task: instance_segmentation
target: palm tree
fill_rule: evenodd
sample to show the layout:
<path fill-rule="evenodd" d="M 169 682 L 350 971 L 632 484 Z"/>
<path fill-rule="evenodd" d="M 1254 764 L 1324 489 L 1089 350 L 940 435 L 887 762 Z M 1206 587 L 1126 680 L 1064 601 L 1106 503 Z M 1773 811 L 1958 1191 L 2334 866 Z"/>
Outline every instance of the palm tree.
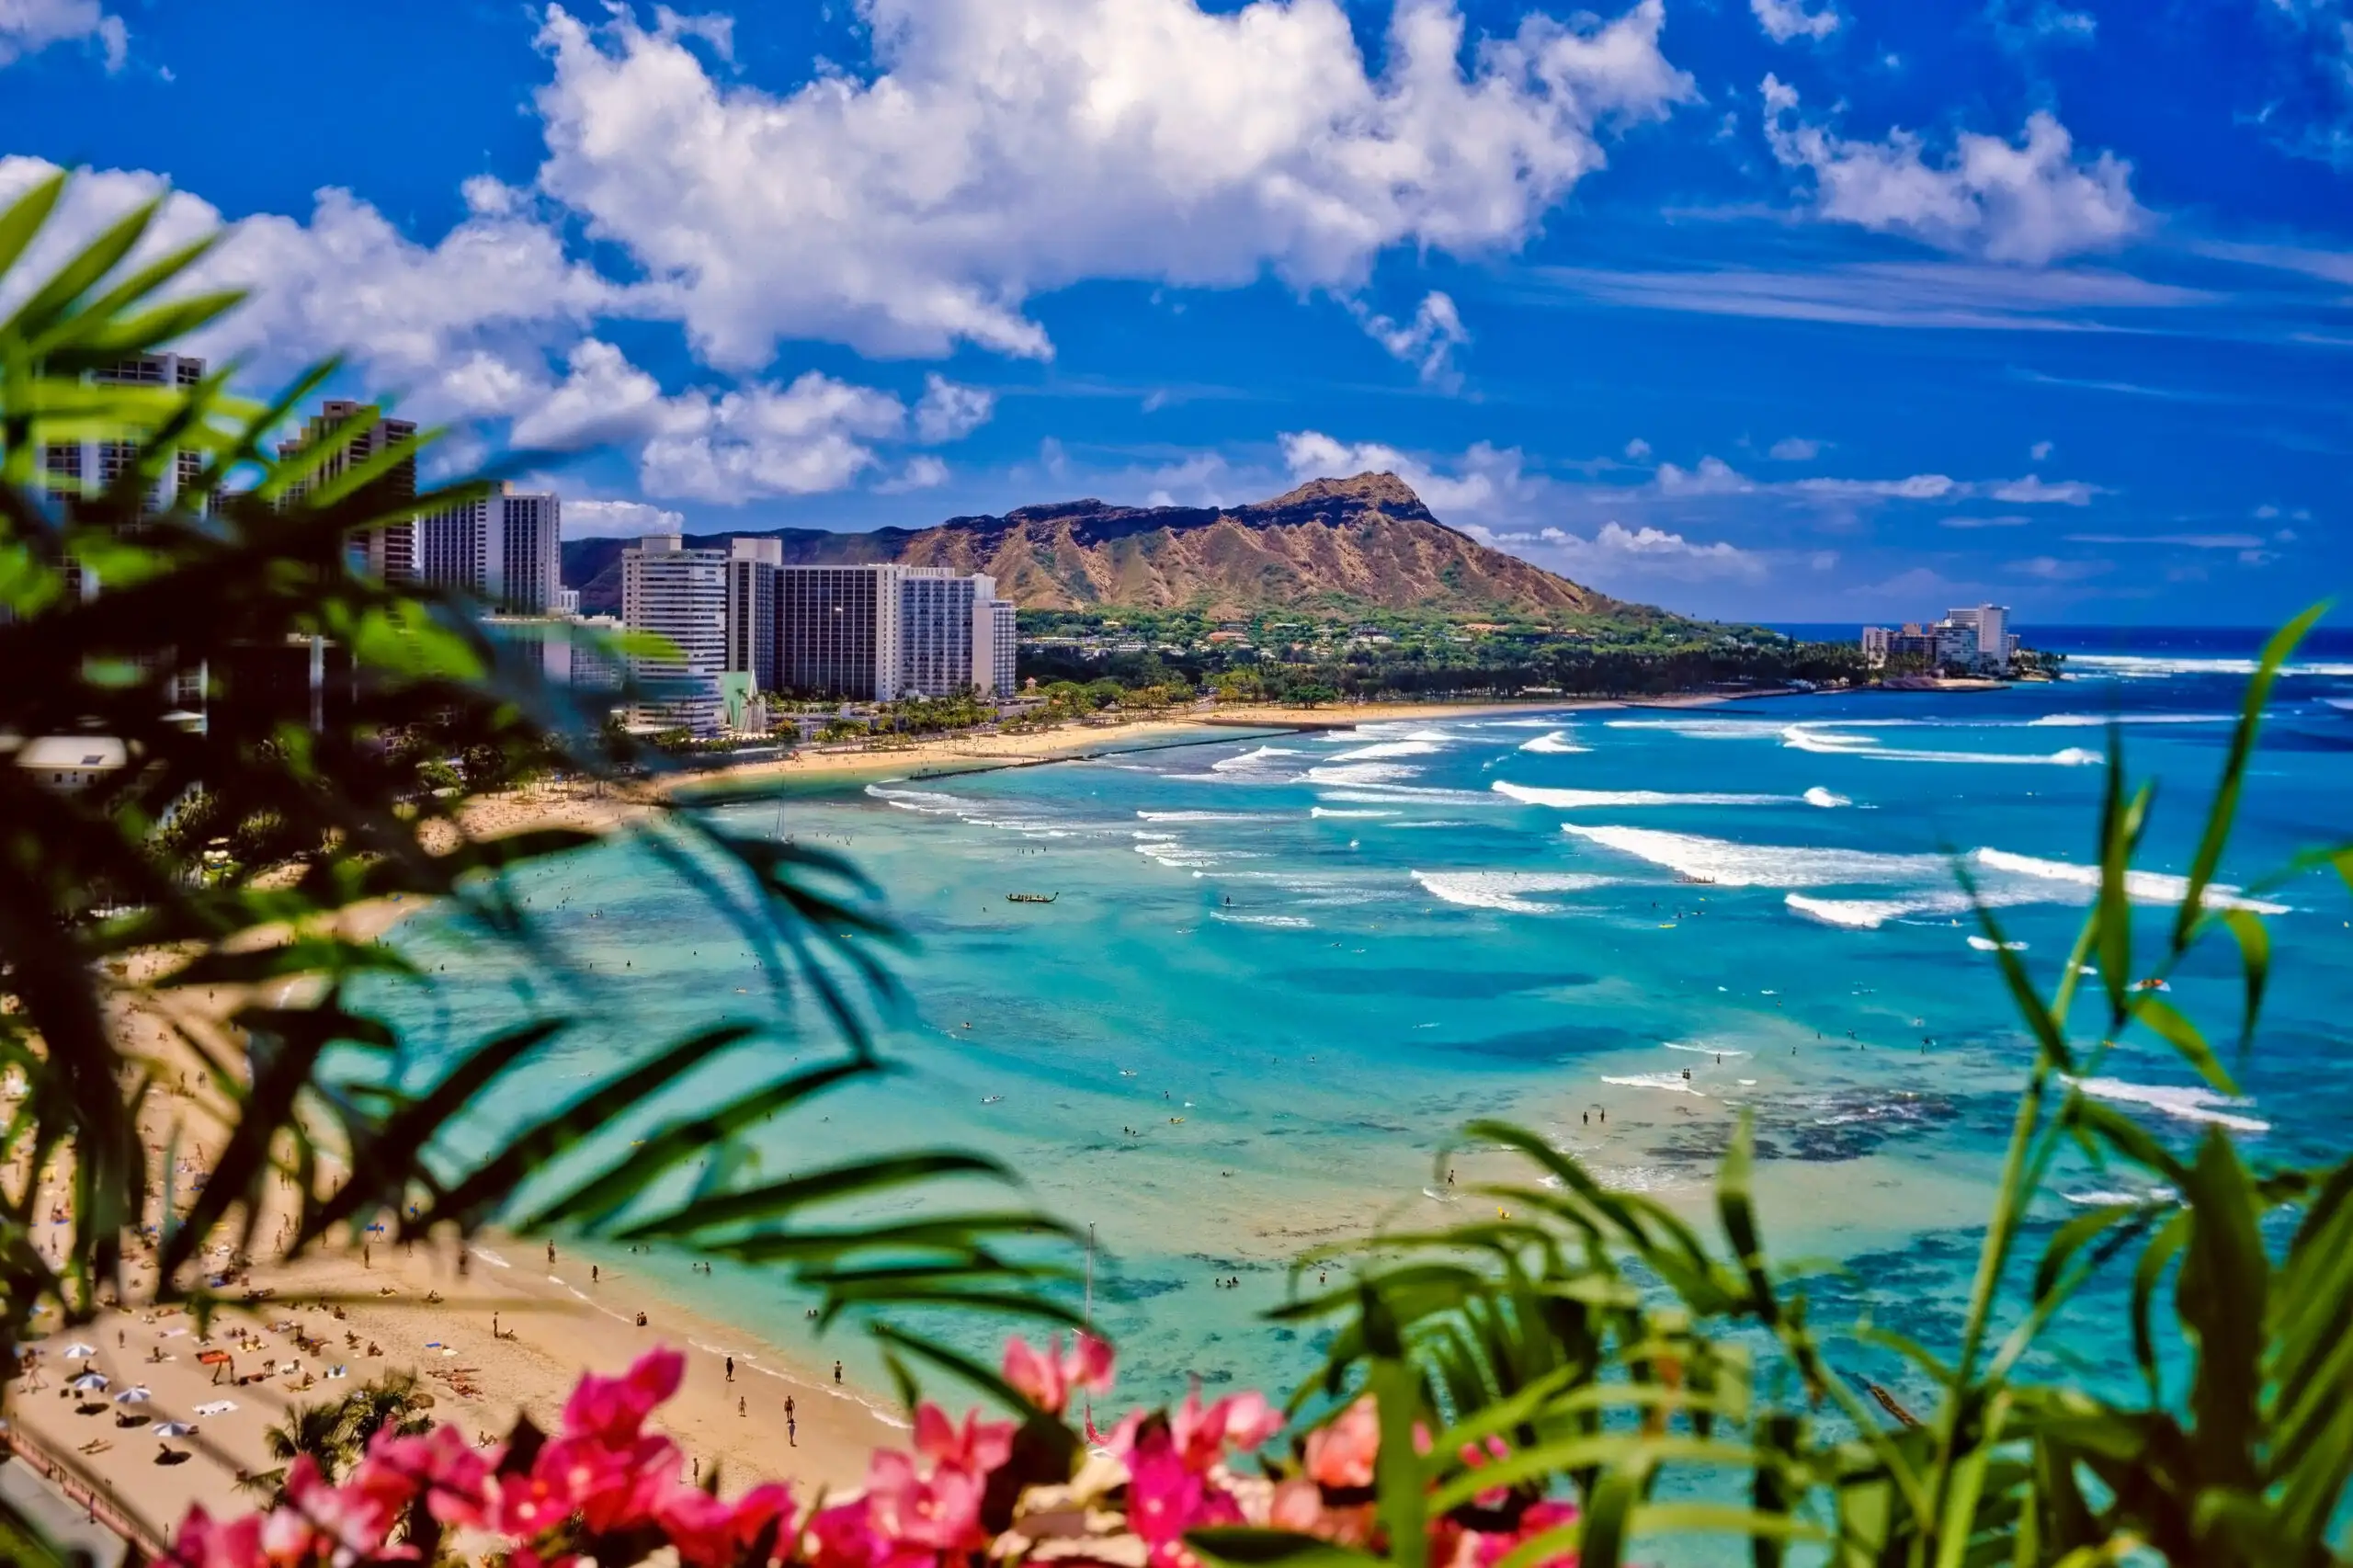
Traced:
<path fill-rule="evenodd" d="M 288 1471 L 297 1459 L 308 1457 L 328 1483 L 338 1483 L 365 1453 L 378 1432 L 389 1429 L 401 1436 L 420 1435 L 433 1425 L 423 1412 L 431 1406 L 431 1396 L 419 1392 L 413 1375 L 397 1371 L 367 1384 L 335 1401 L 295 1406 L 285 1422 L 265 1431 L 265 1447 L 280 1468 L 247 1477 L 240 1485 L 275 1508 L 282 1503 Z"/>

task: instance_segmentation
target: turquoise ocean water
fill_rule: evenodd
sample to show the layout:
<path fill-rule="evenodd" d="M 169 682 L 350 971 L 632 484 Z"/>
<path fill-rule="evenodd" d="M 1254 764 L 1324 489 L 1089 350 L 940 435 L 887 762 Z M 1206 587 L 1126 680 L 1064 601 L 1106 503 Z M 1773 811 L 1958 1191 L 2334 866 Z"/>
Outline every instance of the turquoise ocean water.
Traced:
<path fill-rule="evenodd" d="M 1946 858 L 1962 856 L 2047 984 L 2087 899 L 2107 724 L 2117 722 L 2133 773 L 2164 781 L 2140 892 L 2162 901 L 2186 865 L 2247 665 L 2236 652 L 2087 655 L 2065 683 L 1978 695 L 1856 695 L 1372 725 L 1343 733 L 1252 737 L 724 808 L 734 826 L 837 846 L 877 881 L 913 946 L 895 964 L 909 994 L 881 1035 L 901 1074 L 844 1093 L 759 1137 L 760 1171 L 807 1170 L 853 1153 L 940 1142 L 998 1153 L 1028 1175 L 1037 1201 L 1099 1235 L 1096 1319 L 1120 1344 L 1129 1393 L 1169 1397 L 1193 1380 L 1287 1389 L 1313 1365 L 1313 1339 L 1261 1321 L 1302 1247 L 1469 1213 L 1432 1161 L 1464 1119 L 1500 1114 L 1539 1129 L 1616 1183 L 1699 1203 L 1737 1108 L 1756 1114 L 1768 1238 L 1776 1254 L 1840 1262 L 1813 1284 L 1817 1322 L 1865 1312 L 1936 1348 L 1949 1345 L 2027 1051 Z M 544 1074 L 548 1102 L 698 1024 L 756 1006 L 764 976 L 700 891 L 642 848 L 610 847 L 530 875 L 532 908 L 585 967 L 561 984 L 542 967 L 492 965 L 438 915 L 398 933 L 435 982 L 382 999 L 432 1051 L 487 1033 L 537 998 L 585 1017 Z M 2344 890 L 2318 876 L 2268 893 L 2279 973 L 2241 1102 L 2218 1099 L 2155 1044 L 2130 1043 L 2093 1089 L 2177 1142 L 2222 1120 L 2261 1159 L 2309 1158 L 2339 1144 L 2353 1119 L 2353 1065 L 2335 1022 L 2353 1011 Z M 2353 658 L 2310 657 L 2280 686 L 2226 878 L 2240 883 L 2344 831 L 2353 772 Z M 804 1344 L 806 1303 L 749 1270 L 690 1277 L 683 1260 L 636 1258 L 699 1307 L 790 1348 Z M 2241 983 L 2226 946 L 2191 962 L 2172 999 L 2226 1036 Z M 2052 1352 L 2102 1379 L 2122 1370 L 2112 1301 L 2094 1294 Z M 2048 1225 L 2120 1179 L 2077 1169 L 2037 1214 Z M 731 1079 L 819 1051 L 813 1032 L 765 1045 L 722 1072 Z M 1848 1368 L 1908 1386 L 1903 1368 L 1857 1348 Z M 1455 1158 L 1463 1183 L 1500 1166 L 1474 1149 Z M 1056 893 L 1050 905 L 1008 904 L 1011 890 Z"/>

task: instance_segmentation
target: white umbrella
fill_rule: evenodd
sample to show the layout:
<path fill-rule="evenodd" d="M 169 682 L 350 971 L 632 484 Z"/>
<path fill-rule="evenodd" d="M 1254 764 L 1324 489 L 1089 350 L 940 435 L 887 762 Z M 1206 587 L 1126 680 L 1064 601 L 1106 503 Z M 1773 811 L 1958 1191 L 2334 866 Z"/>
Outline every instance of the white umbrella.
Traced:
<path fill-rule="evenodd" d="M 135 1386 L 122 1392 L 115 1396 L 115 1403 L 125 1404 L 135 1404 L 148 1403 L 152 1398 L 151 1392 L 143 1386 Z"/>
<path fill-rule="evenodd" d="M 182 1422 L 164 1422 L 156 1425 L 150 1429 L 155 1437 L 166 1438 L 189 1437 L 196 1433 L 197 1428 L 193 1424 Z"/>
<path fill-rule="evenodd" d="M 67 1387 L 79 1392 L 104 1392 L 109 1385 L 109 1381 L 104 1375 L 93 1372 L 85 1374 L 72 1381 Z"/>
<path fill-rule="evenodd" d="M 83 1360 L 94 1358 L 99 1353 L 96 1347 L 84 1343 L 76 1342 L 68 1347 L 64 1354 L 64 1358 L 71 1360 Z"/>

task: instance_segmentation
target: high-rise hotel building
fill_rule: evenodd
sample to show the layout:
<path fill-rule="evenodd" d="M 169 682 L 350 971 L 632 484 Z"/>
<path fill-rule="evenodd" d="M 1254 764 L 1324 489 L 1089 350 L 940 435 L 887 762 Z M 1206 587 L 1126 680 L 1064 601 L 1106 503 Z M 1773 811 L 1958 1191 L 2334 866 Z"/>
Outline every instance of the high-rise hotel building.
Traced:
<path fill-rule="evenodd" d="M 781 541 L 774 539 L 732 538 L 726 584 L 726 670 L 751 674 L 754 691 L 767 692 L 779 689 L 778 670 L 777 606 L 781 561 Z"/>
<path fill-rule="evenodd" d="M 350 425 L 351 428 L 306 479 L 290 488 L 295 495 L 335 477 L 415 437 L 418 427 L 411 421 L 386 419 L 375 405 L 332 398 L 307 423 L 302 436 L 279 444 L 280 459 L 292 459 Z M 347 543 L 351 568 L 387 582 L 413 582 L 418 574 L 417 523 L 410 519 L 354 531 Z M 415 499 L 417 493 L 415 455 L 413 447 L 371 483 L 375 500 L 388 506 Z"/>
<path fill-rule="evenodd" d="M 415 525 L 418 573 L 426 583 L 465 588 L 504 613 L 537 616 L 558 611 L 561 588 L 561 500 L 555 494 L 517 493 L 510 483 L 504 483 L 492 494 L 419 518 Z"/>
<path fill-rule="evenodd" d="M 656 632 L 674 645 L 675 656 L 631 658 L 632 681 L 646 689 L 631 710 L 631 722 L 665 728 L 683 727 L 701 734 L 718 731 L 722 710 L 717 677 L 726 669 L 729 551 L 686 548 L 679 533 L 644 536 L 622 553 L 623 622 L 630 631 Z"/>

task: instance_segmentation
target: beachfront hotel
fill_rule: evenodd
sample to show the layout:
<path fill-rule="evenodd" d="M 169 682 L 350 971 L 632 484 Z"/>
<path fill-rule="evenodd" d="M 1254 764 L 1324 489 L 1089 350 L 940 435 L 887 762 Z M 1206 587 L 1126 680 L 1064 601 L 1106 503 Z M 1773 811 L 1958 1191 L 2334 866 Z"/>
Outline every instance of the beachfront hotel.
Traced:
<path fill-rule="evenodd" d="M 755 689 L 826 699 L 889 701 L 904 696 L 946 697 L 971 689 L 985 697 L 1009 693 L 1015 687 L 1015 606 L 998 597 L 992 575 L 887 562 L 858 564 L 783 564 L 780 540 L 740 538 L 730 540 L 724 609 L 727 672 L 749 674 Z"/>
<path fill-rule="evenodd" d="M 1900 629 L 1867 625 L 1861 631 L 1860 645 L 1868 666 L 1882 668 L 1893 659 L 1915 659 L 1930 668 L 1965 667 L 1994 675 L 2006 671 L 2018 649 L 2018 638 L 2008 630 L 2009 607 L 1983 604 L 1949 609 L 1943 619 L 1930 623 L 1906 623 Z"/>
<path fill-rule="evenodd" d="M 644 536 L 622 553 L 622 621 L 629 630 L 655 632 L 673 644 L 676 657 L 631 656 L 630 674 L 646 692 L 631 709 L 631 722 L 661 729 L 684 728 L 700 735 L 718 732 L 723 711 L 718 678 L 725 669 L 728 551 L 685 548 L 681 534 L 671 533 Z"/>
<path fill-rule="evenodd" d="M 426 583 L 469 590 L 503 614 L 537 616 L 559 612 L 561 584 L 561 500 L 555 494 L 518 493 L 510 482 L 502 482 L 492 494 L 425 516 L 415 522 L 418 573 Z"/>
<path fill-rule="evenodd" d="M 342 399 L 328 399 L 307 422 L 302 435 L 279 444 L 280 459 L 292 459 L 350 426 L 341 443 L 304 479 L 288 487 L 291 498 L 365 463 L 403 442 L 414 441 L 418 427 L 414 422 L 384 418 L 377 406 Z M 352 568 L 386 582 L 415 581 L 418 569 L 417 523 L 412 519 L 352 531 L 347 549 Z M 415 499 L 417 493 L 415 452 L 413 447 L 370 483 L 381 502 L 388 506 Z"/>

